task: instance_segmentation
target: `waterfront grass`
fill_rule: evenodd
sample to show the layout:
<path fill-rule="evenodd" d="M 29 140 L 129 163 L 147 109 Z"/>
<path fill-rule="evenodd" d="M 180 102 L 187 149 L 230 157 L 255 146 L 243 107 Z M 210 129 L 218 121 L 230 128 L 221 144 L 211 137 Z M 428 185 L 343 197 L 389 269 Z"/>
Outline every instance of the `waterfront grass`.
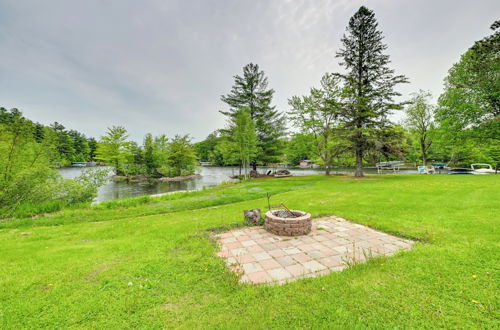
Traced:
<path fill-rule="evenodd" d="M 283 328 L 297 327 L 318 328 L 388 327 L 429 328 L 439 327 L 498 328 L 498 233 L 500 206 L 500 176 L 450 176 L 386 175 L 361 178 L 316 176 L 258 180 L 194 192 L 104 204 L 96 207 L 65 211 L 35 219 L 10 220 L 1 224 L 0 294 L 1 328 L 168 328 L 181 326 L 185 328 Z M 317 216 L 334 214 L 387 232 L 419 241 L 414 250 L 402 252 L 391 258 L 379 258 L 343 271 L 318 278 L 306 279 L 280 286 L 237 285 L 237 278 L 226 270 L 221 260 L 215 256 L 216 248 L 209 234 L 242 222 L 242 210 L 257 207 L 264 209 L 267 203 L 265 191 L 273 191 L 272 204 L 283 202 L 292 208 L 306 210 Z"/>

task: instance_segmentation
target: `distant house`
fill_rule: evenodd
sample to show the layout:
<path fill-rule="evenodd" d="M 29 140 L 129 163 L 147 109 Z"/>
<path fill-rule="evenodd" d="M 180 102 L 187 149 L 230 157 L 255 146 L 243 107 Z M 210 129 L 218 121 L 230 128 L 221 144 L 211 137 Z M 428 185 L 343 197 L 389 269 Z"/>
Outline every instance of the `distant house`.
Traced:
<path fill-rule="evenodd" d="M 299 164 L 300 167 L 303 168 L 312 168 L 314 163 L 313 162 L 312 160 L 301 160 Z"/>
<path fill-rule="evenodd" d="M 200 166 L 210 166 L 212 165 L 211 162 L 205 161 L 201 161 L 199 162 Z"/>

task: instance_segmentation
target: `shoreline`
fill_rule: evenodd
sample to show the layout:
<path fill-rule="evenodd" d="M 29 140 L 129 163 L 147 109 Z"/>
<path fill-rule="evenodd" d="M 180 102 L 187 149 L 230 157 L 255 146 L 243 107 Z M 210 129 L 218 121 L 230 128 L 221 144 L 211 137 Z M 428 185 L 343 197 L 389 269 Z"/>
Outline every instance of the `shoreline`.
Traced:
<path fill-rule="evenodd" d="M 152 180 L 150 181 L 171 182 L 179 182 L 203 177 L 199 174 L 192 174 L 190 175 L 185 176 L 169 177 L 152 177 L 140 175 L 132 176 L 113 175 L 111 178 L 114 182 L 120 182 L 124 181 L 131 182 L 140 182 L 147 181 Z"/>

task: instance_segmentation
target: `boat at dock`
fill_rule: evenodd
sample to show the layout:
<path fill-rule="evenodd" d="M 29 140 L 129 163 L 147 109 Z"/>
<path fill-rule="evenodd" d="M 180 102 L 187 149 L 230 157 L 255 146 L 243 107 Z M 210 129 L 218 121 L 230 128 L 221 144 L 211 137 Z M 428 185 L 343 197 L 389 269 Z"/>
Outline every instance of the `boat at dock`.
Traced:
<path fill-rule="evenodd" d="M 495 169 L 493 169 L 492 165 L 484 163 L 477 163 L 475 164 L 471 164 L 471 169 L 473 172 L 473 174 L 479 175 L 490 174 L 494 174 L 496 173 Z"/>
<path fill-rule="evenodd" d="M 464 175 L 473 174 L 473 170 L 469 168 L 450 168 L 448 174 L 459 175 Z"/>
<path fill-rule="evenodd" d="M 97 163 L 95 162 L 72 162 L 71 165 L 71 167 L 92 167 L 97 165 Z"/>

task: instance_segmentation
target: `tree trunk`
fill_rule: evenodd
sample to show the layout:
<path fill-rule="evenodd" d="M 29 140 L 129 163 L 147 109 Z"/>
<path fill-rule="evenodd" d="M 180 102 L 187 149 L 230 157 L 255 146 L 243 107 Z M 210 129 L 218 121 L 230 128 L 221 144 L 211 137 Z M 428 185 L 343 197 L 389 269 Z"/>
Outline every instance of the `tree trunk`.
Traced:
<path fill-rule="evenodd" d="M 362 177 L 364 176 L 362 166 L 362 161 L 363 155 L 362 149 L 360 146 L 356 146 L 356 152 L 355 150 L 356 158 L 356 166 L 355 177 Z"/>
<path fill-rule="evenodd" d="M 425 167 L 427 162 L 427 158 L 426 149 L 427 149 L 424 141 L 421 141 L 421 148 L 422 158 L 423 166 Z"/>
<path fill-rule="evenodd" d="M 255 171 L 257 171 L 257 165 L 256 161 L 253 161 L 252 164 L 252 169 Z"/>
<path fill-rule="evenodd" d="M 324 163 L 325 167 L 325 175 L 328 176 L 330 175 L 331 159 L 332 158 L 330 152 L 327 150 L 323 156 L 321 157 Z M 326 142 L 325 145 L 327 144 Z"/>

